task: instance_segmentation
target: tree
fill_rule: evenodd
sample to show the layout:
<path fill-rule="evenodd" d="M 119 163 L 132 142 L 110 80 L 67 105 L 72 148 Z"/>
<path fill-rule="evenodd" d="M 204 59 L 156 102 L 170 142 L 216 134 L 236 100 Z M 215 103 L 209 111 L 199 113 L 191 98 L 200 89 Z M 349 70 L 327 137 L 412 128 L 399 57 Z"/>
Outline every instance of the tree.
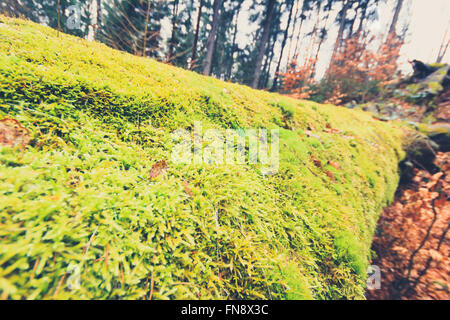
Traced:
<path fill-rule="evenodd" d="M 262 63 L 267 45 L 269 38 L 272 21 L 276 4 L 276 0 L 267 0 L 267 4 L 266 17 L 264 24 L 262 37 L 259 43 L 258 52 L 254 71 L 253 75 L 252 88 L 258 88 L 258 86 L 261 74 L 261 69 Z"/>
<path fill-rule="evenodd" d="M 207 53 L 206 51 L 206 56 L 204 64 L 203 73 L 205 75 L 210 75 L 211 71 L 213 54 L 214 53 L 216 33 L 217 33 L 217 28 L 219 23 L 220 17 L 219 11 L 222 3 L 222 0 L 214 0 L 213 18 L 212 23 L 210 34 L 209 34 L 206 47 Z"/>
<path fill-rule="evenodd" d="M 200 0 L 200 4 L 197 17 L 196 27 L 193 45 L 192 48 L 192 52 L 190 64 L 190 70 L 193 70 L 195 65 L 196 59 L 197 48 L 198 44 L 198 40 L 200 28 L 201 16 L 202 16 L 203 2 L 205 0 Z"/>
<path fill-rule="evenodd" d="M 277 87 L 277 85 L 281 63 L 283 56 L 283 54 L 288 36 L 288 33 L 292 17 L 294 5 L 294 0 L 289 0 L 291 1 L 287 1 L 287 7 L 290 7 L 289 12 L 289 14 L 287 24 L 281 45 L 281 50 L 277 65 L 273 82 L 271 90 L 275 91 Z"/>
<path fill-rule="evenodd" d="M 175 44 L 176 30 L 178 16 L 179 0 L 175 0 L 173 1 L 172 16 L 172 31 L 171 38 L 169 44 L 169 49 L 168 53 L 167 60 L 169 63 L 171 61 L 173 57 Z"/>
<path fill-rule="evenodd" d="M 89 15 L 87 3 L 76 0 L 48 0 L 44 1 L 38 0 L 3 0 L 0 6 L 0 11 L 10 16 L 16 17 L 20 17 L 34 21 L 34 22 L 43 24 L 66 33 L 82 37 L 86 36 L 87 27 L 89 23 Z M 75 8 L 77 10 L 70 10 Z"/>
<path fill-rule="evenodd" d="M 336 40 L 331 58 L 330 65 L 332 64 L 337 52 L 342 45 L 344 29 L 348 10 L 351 6 L 352 2 L 352 0 L 344 0 L 343 7 L 338 16 L 339 26 L 338 32 Z"/>
<path fill-rule="evenodd" d="M 298 57 L 298 53 L 300 48 L 300 42 L 302 30 L 303 23 L 306 19 L 306 14 L 310 9 L 311 11 L 311 4 L 313 0 L 303 0 L 302 8 L 300 16 L 300 21 L 297 33 L 293 55 L 291 56 L 289 51 L 288 59 L 288 63 L 292 62 L 291 61 L 291 57 L 295 59 Z M 294 28 L 294 32 L 293 37 L 295 34 L 295 30 Z"/>
<path fill-rule="evenodd" d="M 234 17 L 235 20 L 233 24 L 234 25 L 233 38 L 231 46 L 231 50 L 230 54 L 231 58 L 231 62 L 229 63 L 228 68 L 226 79 L 231 79 L 234 62 L 234 55 L 237 50 L 236 37 L 237 37 L 239 16 L 243 2 L 242 1 L 238 1 L 237 8 L 236 6 Z"/>
<path fill-rule="evenodd" d="M 450 39 L 447 39 L 448 28 L 448 24 L 442 40 L 438 54 L 436 61 L 436 63 L 441 63 L 443 58 L 444 57 L 446 53 L 450 43 Z"/>
<path fill-rule="evenodd" d="M 393 19 L 392 19 L 388 34 L 388 35 L 395 34 L 396 34 L 396 27 L 398 20 L 399 14 L 401 10 L 403 2 L 403 0 L 397 0 L 397 2 L 394 13 Z"/>
<path fill-rule="evenodd" d="M 165 1 L 149 0 L 110 0 L 104 2 L 104 7 L 107 14 L 103 17 L 104 22 L 99 36 L 99 40 L 114 48 L 132 53 L 138 55 L 156 57 L 160 56 L 160 40 L 161 21 L 168 13 L 168 6 Z"/>

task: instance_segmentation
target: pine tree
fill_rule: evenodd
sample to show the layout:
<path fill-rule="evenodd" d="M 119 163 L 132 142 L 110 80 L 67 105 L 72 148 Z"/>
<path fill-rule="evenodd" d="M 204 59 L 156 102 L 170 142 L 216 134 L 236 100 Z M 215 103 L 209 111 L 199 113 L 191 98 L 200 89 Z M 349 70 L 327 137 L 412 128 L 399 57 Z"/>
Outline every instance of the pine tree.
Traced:
<path fill-rule="evenodd" d="M 160 21 L 168 14 L 168 6 L 165 1 L 151 0 L 111 0 L 104 3 L 104 7 L 107 14 L 103 17 L 104 21 L 99 37 L 101 41 L 114 48 L 132 53 L 138 55 L 156 57 L 160 57 L 160 51 L 161 39 L 160 35 L 161 25 Z"/>
<path fill-rule="evenodd" d="M 277 2 L 276 0 L 267 0 L 267 6 L 263 28 L 263 32 L 260 40 L 258 46 L 258 52 L 257 56 L 253 75 L 252 86 L 254 88 L 258 88 L 259 83 L 262 70 L 261 69 L 264 56 L 269 38 L 273 19 L 274 13 L 276 8 Z"/>
<path fill-rule="evenodd" d="M 203 69 L 203 75 L 210 75 L 212 66 L 212 62 L 215 46 L 216 37 L 217 31 L 218 26 L 220 22 L 220 13 L 222 2 L 222 0 L 214 0 L 213 13 L 213 17 L 211 25 L 211 30 L 209 34 L 206 46 L 206 56 Z"/>
<path fill-rule="evenodd" d="M 277 65 L 273 82 L 271 90 L 274 91 L 276 90 L 278 84 L 278 80 L 281 63 L 282 59 L 283 59 L 283 55 L 288 36 L 288 33 L 292 17 L 294 5 L 294 0 L 289 0 L 286 5 L 289 7 L 289 14 L 286 29 L 285 28 L 283 39 L 281 45 L 281 50 Z"/>

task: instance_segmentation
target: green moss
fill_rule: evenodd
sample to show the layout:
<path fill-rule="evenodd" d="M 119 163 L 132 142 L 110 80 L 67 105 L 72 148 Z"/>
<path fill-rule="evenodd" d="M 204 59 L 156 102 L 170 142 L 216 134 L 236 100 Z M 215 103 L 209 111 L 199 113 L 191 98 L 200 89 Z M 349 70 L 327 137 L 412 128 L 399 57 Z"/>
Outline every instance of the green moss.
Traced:
<path fill-rule="evenodd" d="M 359 275 L 362 279 L 366 274 L 366 270 L 368 262 L 365 258 L 364 251 L 364 247 L 360 244 L 358 239 L 352 234 L 348 232 L 343 232 L 335 237 L 334 243 L 336 248 L 337 258 L 336 263 L 346 263 L 351 267 L 352 271 Z"/>
<path fill-rule="evenodd" d="M 284 117 L 285 116 L 289 120 L 293 118 L 295 113 L 295 109 L 293 105 L 285 101 L 279 101 L 277 105 L 280 109 Z"/>
<path fill-rule="evenodd" d="M 443 88 L 441 84 L 437 82 L 432 81 L 428 83 L 428 89 L 432 94 L 436 94 L 443 90 Z"/>
<path fill-rule="evenodd" d="M 398 182 L 397 164 L 403 156 L 402 146 L 403 130 L 396 124 L 377 121 L 366 112 L 293 99 L 206 77 L 152 60 L 116 51 L 96 42 L 90 43 L 23 20 L 0 18 L 7 27 L 0 28 L 0 117 L 14 117 L 30 130 L 35 142 L 24 150 L 0 147 L 0 213 L 2 245 L 0 251 L 0 294 L 15 299 L 34 299 L 51 298 L 68 268 L 77 265 L 81 270 L 81 289 L 69 290 L 67 276 L 55 298 L 110 299 L 142 299 L 149 295 L 149 279 L 154 279 L 153 299 L 276 298 L 350 299 L 363 297 L 364 283 L 361 279 L 379 212 L 393 196 Z M 280 162 L 278 174 L 271 176 L 260 175 L 260 165 L 179 164 L 171 162 L 172 130 L 191 127 L 194 121 L 202 121 L 204 128 L 280 128 Z M 149 183 L 148 178 L 152 165 L 162 159 L 168 160 L 167 174 Z M 284 130 L 283 116 L 289 118 L 292 130 Z M 339 164 L 339 170 L 327 165 L 329 160 Z M 334 134 L 328 127 L 338 129 Z M 83 251 L 89 242 L 89 251 Z"/>

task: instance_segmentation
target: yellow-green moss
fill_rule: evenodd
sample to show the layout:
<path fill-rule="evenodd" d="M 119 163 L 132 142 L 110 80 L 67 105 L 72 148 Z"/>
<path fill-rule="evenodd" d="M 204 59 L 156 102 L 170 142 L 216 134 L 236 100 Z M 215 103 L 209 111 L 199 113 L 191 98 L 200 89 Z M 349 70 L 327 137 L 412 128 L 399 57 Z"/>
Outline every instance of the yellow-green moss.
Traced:
<path fill-rule="evenodd" d="M 153 299 L 204 298 L 311 298 L 315 299 L 362 298 L 371 242 L 379 212 L 392 199 L 398 182 L 397 163 L 404 156 L 401 147 L 403 130 L 395 124 L 376 121 L 366 112 L 294 99 L 206 77 L 152 60 L 113 50 L 100 43 L 91 43 L 30 22 L 0 17 L 0 117 L 14 117 L 30 130 L 35 141 L 24 151 L 0 147 L 0 235 L 2 242 L 0 253 L 0 292 L 13 299 L 30 298 L 142 299 L 148 296 L 153 281 Z M 280 129 L 280 169 L 275 176 L 263 176 L 256 165 L 181 165 L 170 162 L 172 130 L 191 126 L 195 120 L 202 121 L 205 128 L 283 127 L 282 116 L 291 118 L 292 130 Z M 152 164 L 164 158 L 169 162 L 168 174 L 149 184 L 147 177 Z M 73 266 L 80 268 L 80 290 L 69 290 L 68 276 L 57 293 L 58 283 Z"/>

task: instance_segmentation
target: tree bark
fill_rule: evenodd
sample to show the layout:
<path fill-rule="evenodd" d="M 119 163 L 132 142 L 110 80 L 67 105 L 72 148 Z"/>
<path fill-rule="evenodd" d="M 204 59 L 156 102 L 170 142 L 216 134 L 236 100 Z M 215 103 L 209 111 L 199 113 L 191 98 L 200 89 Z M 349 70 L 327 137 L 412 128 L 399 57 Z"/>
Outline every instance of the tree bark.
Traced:
<path fill-rule="evenodd" d="M 401 11 L 403 0 L 398 0 L 397 3 L 394 14 L 389 30 L 389 35 L 395 33 L 396 33 L 396 27 L 400 11 Z"/>
<path fill-rule="evenodd" d="M 196 29 L 194 37 L 194 41 L 193 43 L 191 59 L 190 64 L 190 70 L 193 70 L 195 66 L 196 57 L 196 53 L 197 49 L 199 32 L 201 19 L 202 12 L 203 6 L 203 0 L 200 0 L 200 5 L 197 18 Z"/>
<path fill-rule="evenodd" d="M 252 86 L 253 88 L 257 88 L 258 86 L 261 74 L 261 68 L 263 59 L 266 49 L 269 38 L 273 17 L 275 7 L 276 3 L 276 0 L 267 0 L 269 1 L 267 6 L 266 19 L 264 23 L 263 32 L 261 40 L 259 45 L 255 68 L 253 77 Z"/>
<path fill-rule="evenodd" d="M 102 0 L 97 0 L 97 28 L 96 32 L 98 32 L 100 30 L 103 23 L 102 3 Z"/>
<path fill-rule="evenodd" d="M 87 40 L 90 41 L 94 41 L 98 22 L 98 4 L 97 0 L 92 0 L 89 7 L 89 20 L 88 31 Z"/>
<path fill-rule="evenodd" d="M 362 9 L 361 16 L 357 30 L 353 35 L 353 36 L 360 35 L 362 31 L 364 22 L 366 20 L 367 6 L 364 6 Z"/>
<path fill-rule="evenodd" d="M 311 74 L 311 79 L 316 73 L 316 68 L 319 54 L 320 50 L 325 38 L 325 33 L 322 37 L 322 35 L 319 35 L 320 38 L 316 52 L 312 68 L 313 72 Z M 323 28 L 323 30 L 326 30 L 330 14 L 330 12 L 328 12 L 327 16 L 326 16 Z"/>
<path fill-rule="evenodd" d="M 295 58 L 297 57 L 297 53 L 299 48 L 300 39 L 302 27 L 304 20 L 305 20 L 304 17 L 306 6 L 305 0 L 303 0 L 300 22 L 298 30 L 297 38 L 296 39 L 296 43 L 293 56 Z M 288 65 L 290 62 L 291 61 L 288 61 Z"/>
<path fill-rule="evenodd" d="M 214 0 L 214 8 L 213 15 L 212 28 L 210 33 L 208 37 L 206 48 L 207 48 L 207 52 L 204 64 L 203 73 L 205 75 L 210 75 L 211 71 L 213 54 L 214 53 L 215 41 L 217 30 L 219 23 L 220 16 L 219 12 L 222 1 L 223 0 Z"/>
<path fill-rule="evenodd" d="M 289 42 L 287 61 L 286 65 L 286 69 L 287 69 L 290 62 L 291 50 L 294 36 L 295 32 L 295 27 L 297 23 L 298 18 L 299 2 L 301 0 L 297 0 L 296 4 L 296 8 L 294 16 L 293 26 L 292 30 L 292 34 L 291 38 Z"/>
<path fill-rule="evenodd" d="M 238 22 L 240 11 L 241 10 L 242 2 L 239 2 L 236 13 L 235 18 L 235 25 L 232 43 L 231 56 L 231 62 L 229 65 L 227 73 L 227 78 L 228 80 L 231 79 L 231 76 L 234 63 L 234 56 L 236 43 L 237 29 Z"/>
<path fill-rule="evenodd" d="M 178 13 L 178 6 L 179 0 L 175 0 L 174 3 L 174 5 L 172 13 L 172 31 L 169 48 L 167 59 L 167 62 L 170 62 L 173 56 L 174 44 L 175 39 L 176 25 Z"/>
<path fill-rule="evenodd" d="M 144 31 L 144 35 L 142 52 L 142 56 L 146 57 L 146 48 L 147 38 L 148 24 L 150 11 L 151 5 L 151 0 L 148 0 L 148 4 L 146 13 Z"/>
<path fill-rule="evenodd" d="M 337 52 L 341 46 L 342 44 L 344 28 L 345 28 L 345 23 L 347 12 L 350 6 L 351 2 L 350 0 L 345 0 L 344 6 L 343 7 L 339 25 L 338 33 L 334 47 L 330 62 L 330 66 L 332 64 Z"/>
<path fill-rule="evenodd" d="M 281 46 L 281 50 L 276 69 L 272 86 L 271 91 L 275 91 L 277 89 L 277 85 L 279 74 L 281 63 L 283 56 L 283 54 L 285 47 L 288 35 L 288 32 L 290 25 L 292 17 L 294 5 L 294 0 L 292 0 L 288 18 L 286 30 L 285 30 Z"/>

